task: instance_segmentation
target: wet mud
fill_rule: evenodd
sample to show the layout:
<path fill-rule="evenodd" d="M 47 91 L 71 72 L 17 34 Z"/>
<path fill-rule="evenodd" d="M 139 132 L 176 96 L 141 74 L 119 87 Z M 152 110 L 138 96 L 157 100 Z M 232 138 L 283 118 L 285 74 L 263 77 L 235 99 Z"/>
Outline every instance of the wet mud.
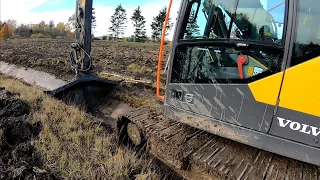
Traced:
<path fill-rule="evenodd" d="M 18 98 L 19 94 L 12 94 L 5 89 L 0 87 L 0 179 L 59 179 L 57 176 L 44 169 L 43 165 L 43 161 L 41 156 L 32 144 L 32 140 L 37 138 L 42 128 L 42 126 L 40 122 L 32 124 L 27 121 L 30 109 L 27 103 Z"/>

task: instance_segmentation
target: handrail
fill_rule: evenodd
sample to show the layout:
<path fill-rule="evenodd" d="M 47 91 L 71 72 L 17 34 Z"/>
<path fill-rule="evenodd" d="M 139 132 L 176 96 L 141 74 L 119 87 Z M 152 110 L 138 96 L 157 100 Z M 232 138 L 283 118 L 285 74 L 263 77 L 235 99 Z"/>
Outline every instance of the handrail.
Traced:
<path fill-rule="evenodd" d="M 160 48 L 159 56 L 158 61 L 157 82 L 156 80 L 156 95 L 159 99 L 163 100 L 164 98 L 164 96 L 160 95 L 161 75 L 161 70 L 163 55 L 164 44 L 166 33 L 168 22 L 170 14 L 170 12 L 173 0 L 170 0 L 166 15 L 165 23 L 163 29 L 161 41 Z"/>

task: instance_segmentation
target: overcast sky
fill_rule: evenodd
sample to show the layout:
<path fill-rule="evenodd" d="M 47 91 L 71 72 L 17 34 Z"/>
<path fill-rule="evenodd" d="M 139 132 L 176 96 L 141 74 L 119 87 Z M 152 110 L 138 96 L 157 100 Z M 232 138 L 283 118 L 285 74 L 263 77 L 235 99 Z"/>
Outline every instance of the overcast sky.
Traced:
<path fill-rule="evenodd" d="M 14 19 L 18 21 L 18 23 L 31 23 L 33 24 L 38 23 L 43 20 L 47 23 L 52 19 L 56 24 L 59 22 L 67 22 L 69 17 L 75 12 L 75 8 L 76 0 L 0 0 L 0 20 L 3 21 L 10 19 Z M 139 5 L 141 8 L 142 14 L 146 19 L 146 23 L 147 35 L 150 36 L 151 34 L 151 30 L 150 26 L 153 17 L 157 15 L 160 10 L 165 6 L 168 6 L 169 0 L 93 0 L 93 6 L 96 11 L 97 28 L 96 28 L 94 33 L 96 36 L 100 36 L 108 34 L 108 28 L 110 25 L 110 18 L 113 13 L 116 6 L 121 3 L 125 10 L 126 8 L 128 21 L 125 36 L 133 35 L 133 29 L 132 22 L 129 20 L 132 14 L 134 9 Z M 175 21 L 179 7 L 180 0 L 174 0 L 171 11 L 171 17 L 173 21 Z M 173 35 L 173 31 L 172 29 L 168 38 L 170 39 Z"/>

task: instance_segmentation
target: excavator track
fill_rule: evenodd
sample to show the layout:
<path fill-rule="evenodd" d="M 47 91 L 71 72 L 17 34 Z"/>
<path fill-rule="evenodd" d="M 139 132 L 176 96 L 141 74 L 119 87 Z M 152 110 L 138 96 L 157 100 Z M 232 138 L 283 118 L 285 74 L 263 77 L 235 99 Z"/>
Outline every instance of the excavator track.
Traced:
<path fill-rule="evenodd" d="M 227 179 L 244 180 L 261 179 L 265 180 L 272 179 L 307 179 L 318 180 L 320 176 L 320 171 L 319 167 L 288 158 L 232 141 L 174 121 L 169 120 L 163 116 L 161 111 L 157 108 L 143 107 L 122 115 L 117 123 L 117 127 L 121 140 L 127 140 L 136 137 L 139 139 L 134 140 L 136 145 L 145 145 L 147 151 L 155 157 L 167 165 L 183 177 L 187 179 Z M 134 125 L 139 128 L 140 132 L 138 132 L 136 127 L 134 131 L 127 127 L 129 123 Z M 128 136 L 128 132 L 133 134 Z"/>

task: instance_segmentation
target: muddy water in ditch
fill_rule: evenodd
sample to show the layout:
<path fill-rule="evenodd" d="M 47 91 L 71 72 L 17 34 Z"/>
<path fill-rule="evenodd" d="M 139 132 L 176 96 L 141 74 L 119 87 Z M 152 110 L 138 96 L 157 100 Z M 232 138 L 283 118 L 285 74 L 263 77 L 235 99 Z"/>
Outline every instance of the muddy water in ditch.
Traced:
<path fill-rule="evenodd" d="M 31 84 L 38 86 L 42 89 L 47 90 L 53 90 L 66 84 L 67 84 L 67 82 L 56 78 L 54 75 L 49 74 L 45 72 L 39 71 L 33 69 L 21 67 L 19 67 L 15 65 L 6 63 L 7 62 L 0 61 L 0 73 L 20 79 L 25 82 Z"/>

